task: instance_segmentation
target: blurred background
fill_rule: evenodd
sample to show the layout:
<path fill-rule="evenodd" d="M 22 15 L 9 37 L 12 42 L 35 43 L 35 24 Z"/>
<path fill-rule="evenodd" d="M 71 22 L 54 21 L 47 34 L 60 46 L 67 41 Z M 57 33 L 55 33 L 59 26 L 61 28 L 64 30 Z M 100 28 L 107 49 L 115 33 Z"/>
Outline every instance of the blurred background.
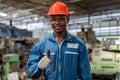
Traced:
<path fill-rule="evenodd" d="M 69 10 L 71 14 L 70 18 L 71 18 L 67 28 L 70 33 L 82 39 L 83 39 L 86 44 L 89 53 L 89 57 L 91 66 L 93 80 L 120 80 L 120 0 L 59 0 L 67 4 Z M 6 0 L 0 0 L 0 80 L 32 80 L 28 78 L 27 71 L 27 62 L 29 54 L 32 48 L 35 44 L 36 43 L 52 33 L 53 32 L 50 26 L 49 19 L 47 15 L 50 6 L 53 2 L 58 1 L 58 0 Z"/>

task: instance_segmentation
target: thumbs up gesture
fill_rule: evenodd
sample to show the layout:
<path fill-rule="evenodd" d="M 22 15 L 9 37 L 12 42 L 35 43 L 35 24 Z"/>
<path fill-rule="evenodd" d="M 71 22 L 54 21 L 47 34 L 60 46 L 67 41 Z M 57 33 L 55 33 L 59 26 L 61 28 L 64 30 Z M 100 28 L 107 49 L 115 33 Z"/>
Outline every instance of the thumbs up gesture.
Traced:
<path fill-rule="evenodd" d="M 47 53 L 47 55 L 42 58 L 41 59 L 38 64 L 38 67 L 42 70 L 43 70 L 49 65 L 51 61 L 50 60 L 50 50 L 48 50 Z"/>

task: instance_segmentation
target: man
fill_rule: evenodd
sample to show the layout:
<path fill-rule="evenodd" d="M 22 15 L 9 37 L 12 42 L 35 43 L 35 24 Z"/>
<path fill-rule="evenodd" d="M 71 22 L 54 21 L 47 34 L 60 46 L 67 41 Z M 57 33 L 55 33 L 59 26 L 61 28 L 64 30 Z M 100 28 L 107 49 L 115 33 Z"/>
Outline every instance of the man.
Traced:
<path fill-rule="evenodd" d="M 70 14 L 65 4 L 61 2 L 58 1 L 51 5 L 49 12 L 48 11 L 48 16 L 50 16 L 50 20 L 51 26 L 52 27 L 54 31 L 53 34 L 41 41 L 36 44 L 32 50 L 29 57 L 28 64 L 28 71 L 29 77 L 33 78 L 31 79 L 35 79 L 39 78 L 44 72 L 45 78 L 45 80 L 77 80 L 78 75 L 81 79 L 82 80 L 91 80 L 90 66 L 89 62 L 88 55 L 84 42 L 80 39 L 72 35 L 67 32 L 67 27 L 66 29 L 67 24 L 69 21 Z"/>

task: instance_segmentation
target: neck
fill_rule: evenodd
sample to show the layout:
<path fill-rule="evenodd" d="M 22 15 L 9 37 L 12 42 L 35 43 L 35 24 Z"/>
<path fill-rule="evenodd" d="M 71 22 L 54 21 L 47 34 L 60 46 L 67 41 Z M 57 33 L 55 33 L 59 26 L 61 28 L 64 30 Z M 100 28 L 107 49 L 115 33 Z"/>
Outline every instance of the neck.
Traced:
<path fill-rule="evenodd" d="M 67 31 L 63 33 L 55 33 L 55 37 L 56 39 L 59 44 L 63 41 L 66 35 Z"/>

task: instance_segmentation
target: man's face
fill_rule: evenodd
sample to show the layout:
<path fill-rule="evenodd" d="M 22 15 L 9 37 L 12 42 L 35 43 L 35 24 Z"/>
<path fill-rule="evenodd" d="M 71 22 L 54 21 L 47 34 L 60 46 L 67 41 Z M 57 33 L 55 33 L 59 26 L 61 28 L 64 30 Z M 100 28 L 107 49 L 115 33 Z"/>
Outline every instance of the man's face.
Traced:
<path fill-rule="evenodd" d="M 66 32 L 66 26 L 68 22 L 68 20 L 67 16 L 61 15 L 53 15 L 55 16 L 51 16 L 50 23 L 51 21 L 51 26 L 56 33 L 59 33 Z"/>

